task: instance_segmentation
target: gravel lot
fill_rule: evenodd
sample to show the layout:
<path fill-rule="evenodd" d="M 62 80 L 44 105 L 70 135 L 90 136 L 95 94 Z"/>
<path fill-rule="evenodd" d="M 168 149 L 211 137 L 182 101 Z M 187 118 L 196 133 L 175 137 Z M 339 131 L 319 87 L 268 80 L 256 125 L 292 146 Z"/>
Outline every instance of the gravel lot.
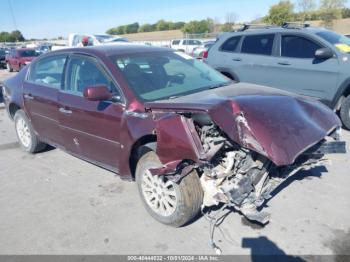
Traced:
<path fill-rule="evenodd" d="M 209 246 L 209 225 L 205 219 L 201 218 L 186 227 L 175 229 L 159 224 L 147 214 L 140 201 L 135 183 L 122 181 L 112 173 L 71 156 L 56 148 L 33 156 L 22 152 L 18 146 L 13 124 L 0 104 L 0 254 L 163 254 L 215 254 Z M 267 203 L 266 211 L 272 212 L 271 222 L 263 228 L 248 222 L 236 213 L 230 214 L 221 226 L 225 233 L 225 237 L 217 230 L 215 239 L 225 254 L 291 254 L 295 255 L 350 254 L 350 153 L 332 156 L 332 165 L 314 169 L 308 172 L 301 172 L 284 183 L 278 194 Z M 350 132 L 344 130 L 343 137 L 348 143 L 348 153 L 350 142 Z M 4 70 L 0 70 L 0 80 L 7 75 Z"/>

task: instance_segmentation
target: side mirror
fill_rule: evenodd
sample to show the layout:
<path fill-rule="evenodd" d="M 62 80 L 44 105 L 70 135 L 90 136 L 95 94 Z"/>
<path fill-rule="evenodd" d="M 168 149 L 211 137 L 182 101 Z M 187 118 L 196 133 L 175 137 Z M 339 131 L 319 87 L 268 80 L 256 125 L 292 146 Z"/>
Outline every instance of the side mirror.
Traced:
<path fill-rule="evenodd" d="M 110 100 L 112 97 L 112 95 L 106 85 L 100 85 L 98 86 L 89 86 L 85 88 L 83 94 L 86 99 L 92 101 L 97 101 Z"/>
<path fill-rule="evenodd" d="M 320 59 L 321 59 L 325 60 L 333 57 L 334 56 L 334 52 L 329 48 L 321 48 L 317 50 L 316 50 L 315 54 L 315 58 Z"/>

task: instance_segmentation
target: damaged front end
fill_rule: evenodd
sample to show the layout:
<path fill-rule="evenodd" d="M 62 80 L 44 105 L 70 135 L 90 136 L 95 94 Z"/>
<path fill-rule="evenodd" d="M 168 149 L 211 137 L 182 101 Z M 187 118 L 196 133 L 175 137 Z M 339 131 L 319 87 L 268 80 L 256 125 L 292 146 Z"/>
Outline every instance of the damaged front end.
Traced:
<path fill-rule="evenodd" d="M 204 164 L 199 168 L 201 176 L 200 178 L 204 193 L 203 206 L 208 207 L 214 206 L 223 203 L 239 211 L 250 220 L 256 221 L 262 224 L 266 224 L 269 220 L 270 215 L 265 212 L 259 212 L 258 210 L 266 200 L 272 197 L 272 192 L 284 181 L 290 176 L 301 170 L 306 170 L 321 165 L 327 161 L 326 155 L 330 153 L 345 153 L 345 142 L 337 140 L 336 131 L 332 134 L 298 156 L 296 160 L 292 165 L 284 166 L 278 166 L 266 157 L 259 154 L 251 150 L 244 148 L 229 140 L 223 141 L 224 145 L 222 148 L 209 163 Z M 212 126 L 213 131 L 209 133 L 215 137 L 208 136 L 208 127 L 202 127 L 205 131 L 201 133 L 201 137 L 204 144 L 209 148 L 215 145 L 216 135 L 218 132 L 214 126 Z"/>
<path fill-rule="evenodd" d="M 164 165 L 160 168 L 150 170 L 153 175 L 163 175 L 173 182 L 179 182 L 185 176 L 195 169 L 200 177 L 201 185 L 204 193 L 202 209 L 214 207 L 221 204 L 239 211 L 250 220 L 265 224 L 269 221 L 270 214 L 258 210 L 267 199 L 271 198 L 271 193 L 287 178 L 302 169 L 309 169 L 326 161 L 326 155 L 330 153 L 345 153 L 345 142 L 339 141 L 339 127 L 333 130 L 321 140 L 310 145 L 297 155 L 292 163 L 288 165 L 279 165 L 269 158 L 267 151 L 257 140 L 246 119 L 242 113 L 238 114 L 235 121 L 236 125 L 232 130 L 236 130 L 236 135 L 231 137 L 212 121 L 209 115 L 204 113 L 177 113 L 164 115 L 157 120 L 157 154 Z"/>

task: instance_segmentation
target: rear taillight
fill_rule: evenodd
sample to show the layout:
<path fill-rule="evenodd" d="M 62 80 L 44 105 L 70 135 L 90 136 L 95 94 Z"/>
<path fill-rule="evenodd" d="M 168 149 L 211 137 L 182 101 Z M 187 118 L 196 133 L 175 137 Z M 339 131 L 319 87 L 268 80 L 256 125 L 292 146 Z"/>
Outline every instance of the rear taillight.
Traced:
<path fill-rule="evenodd" d="M 209 51 L 204 51 L 202 56 L 203 58 L 207 58 L 208 56 Z"/>

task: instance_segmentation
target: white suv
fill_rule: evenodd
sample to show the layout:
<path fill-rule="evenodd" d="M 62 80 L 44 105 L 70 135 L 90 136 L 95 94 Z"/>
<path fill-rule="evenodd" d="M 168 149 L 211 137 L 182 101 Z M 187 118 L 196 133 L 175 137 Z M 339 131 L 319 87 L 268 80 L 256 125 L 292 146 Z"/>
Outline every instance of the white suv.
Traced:
<path fill-rule="evenodd" d="M 184 52 L 188 54 L 192 54 L 194 49 L 201 46 L 203 44 L 200 40 L 192 39 L 178 39 L 176 40 L 172 40 L 171 43 L 171 48 L 176 50 Z"/>

